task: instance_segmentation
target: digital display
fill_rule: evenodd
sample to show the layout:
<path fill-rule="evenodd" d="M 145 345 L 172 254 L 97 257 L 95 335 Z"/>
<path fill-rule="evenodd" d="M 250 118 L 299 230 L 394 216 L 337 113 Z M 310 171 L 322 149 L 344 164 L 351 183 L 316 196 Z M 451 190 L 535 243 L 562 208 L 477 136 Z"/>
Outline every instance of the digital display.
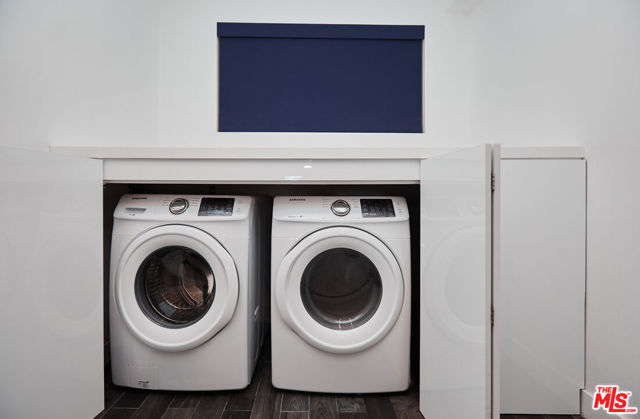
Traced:
<path fill-rule="evenodd" d="M 234 202 L 234 198 L 202 198 L 198 212 L 198 216 L 231 216 L 233 213 Z"/>
<path fill-rule="evenodd" d="M 395 217 L 395 213 L 392 201 L 391 199 L 360 199 L 362 215 L 364 218 L 383 217 Z"/>

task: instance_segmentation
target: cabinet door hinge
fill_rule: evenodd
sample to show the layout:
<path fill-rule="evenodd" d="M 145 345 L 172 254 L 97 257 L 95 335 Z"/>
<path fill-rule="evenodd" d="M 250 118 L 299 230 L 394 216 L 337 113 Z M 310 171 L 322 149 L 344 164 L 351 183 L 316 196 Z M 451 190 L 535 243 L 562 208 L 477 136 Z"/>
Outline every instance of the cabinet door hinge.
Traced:
<path fill-rule="evenodd" d="M 494 173 L 492 173 L 491 176 L 491 191 L 493 192 L 495 191 L 496 183 L 496 178 Z"/>

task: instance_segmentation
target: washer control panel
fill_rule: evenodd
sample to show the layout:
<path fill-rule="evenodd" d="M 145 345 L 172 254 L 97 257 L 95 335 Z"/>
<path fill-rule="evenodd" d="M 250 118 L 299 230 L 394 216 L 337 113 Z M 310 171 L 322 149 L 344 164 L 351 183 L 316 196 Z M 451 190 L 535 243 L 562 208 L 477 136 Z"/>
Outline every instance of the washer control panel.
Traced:
<path fill-rule="evenodd" d="M 392 222 L 408 220 L 409 216 L 408 208 L 405 198 L 401 197 L 346 197 L 308 196 L 304 197 L 296 196 L 282 196 L 274 198 L 274 219 L 290 221 L 302 221 L 337 222 L 338 220 L 346 222 Z"/>
<path fill-rule="evenodd" d="M 129 194 L 121 197 L 114 213 L 115 218 L 137 219 L 171 221 L 175 220 L 194 221 L 213 221 L 244 218 L 248 215 L 254 198 L 246 196 L 213 196 L 191 195 L 167 195 L 155 194 L 151 195 Z"/>

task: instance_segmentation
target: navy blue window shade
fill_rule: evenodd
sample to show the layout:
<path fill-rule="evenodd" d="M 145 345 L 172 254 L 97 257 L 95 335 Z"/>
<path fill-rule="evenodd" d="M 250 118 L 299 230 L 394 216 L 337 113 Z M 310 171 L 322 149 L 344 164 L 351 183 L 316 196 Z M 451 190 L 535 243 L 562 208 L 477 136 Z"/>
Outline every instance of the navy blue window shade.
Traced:
<path fill-rule="evenodd" d="M 422 42 L 424 38 L 424 26 L 374 25 L 276 24 L 218 23 L 219 51 L 219 131 L 238 132 L 422 132 Z"/>

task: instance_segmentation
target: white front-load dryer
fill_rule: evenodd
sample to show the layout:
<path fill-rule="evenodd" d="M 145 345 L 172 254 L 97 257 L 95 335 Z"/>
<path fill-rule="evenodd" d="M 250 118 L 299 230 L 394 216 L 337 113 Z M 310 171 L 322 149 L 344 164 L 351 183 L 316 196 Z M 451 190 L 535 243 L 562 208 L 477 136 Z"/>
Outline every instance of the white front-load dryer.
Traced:
<path fill-rule="evenodd" d="M 402 197 L 318 197 L 275 197 L 273 210 L 272 237 L 271 325 L 272 329 L 272 380 L 275 387 L 294 390 L 337 393 L 363 393 L 401 391 L 409 386 L 410 324 L 410 242 L 408 206 Z"/>
<path fill-rule="evenodd" d="M 266 305 L 268 224 L 263 200 L 245 196 L 148 195 L 124 195 L 115 209 L 112 241 L 109 308 L 112 379 L 115 385 L 152 389 L 175 390 L 215 390 L 244 388 L 249 384 L 257 359 L 264 331 L 262 315 Z"/>

